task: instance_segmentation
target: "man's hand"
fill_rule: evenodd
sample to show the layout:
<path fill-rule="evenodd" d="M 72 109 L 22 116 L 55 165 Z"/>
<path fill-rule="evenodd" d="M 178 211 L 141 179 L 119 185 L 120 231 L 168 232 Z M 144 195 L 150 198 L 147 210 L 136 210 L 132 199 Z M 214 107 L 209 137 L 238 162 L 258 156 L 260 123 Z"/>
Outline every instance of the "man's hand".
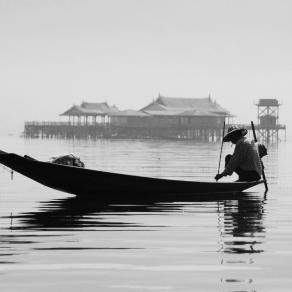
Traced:
<path fill-rule="evenodd" d="M 217 181 L 219 180 L 223 177 L 222 172 L 221 174 L 217 174 L 215 177 L 216 182 Z"/>

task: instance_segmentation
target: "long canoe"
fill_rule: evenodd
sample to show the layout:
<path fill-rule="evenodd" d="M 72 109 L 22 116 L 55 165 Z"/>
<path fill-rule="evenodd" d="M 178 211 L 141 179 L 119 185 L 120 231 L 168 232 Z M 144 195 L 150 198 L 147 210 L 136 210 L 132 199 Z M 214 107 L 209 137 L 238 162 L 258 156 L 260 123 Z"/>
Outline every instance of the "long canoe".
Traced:
<path fill-rule="evenodd" d="M 130 193 L 138 197 L 142 194 L 146 195 L 165 194 L 175 194 L 179 196 L 181 194 L 200 194 L 235 193 L 240 192 L 262 183 L 262 181 L 246 182 L 203 182 L 165 179 L 130 175 L 124 174 L 107 172 L 76 167 L 56 164 L 49 162 L 44 162 L 27 157 L 23 157 L 13 153 L 7 153 L 0 150 L 0 163 L 25 176 L 41 184 L 54 189 L 76 195 L 104 196 L 115 195 L 122 196 Z"/>

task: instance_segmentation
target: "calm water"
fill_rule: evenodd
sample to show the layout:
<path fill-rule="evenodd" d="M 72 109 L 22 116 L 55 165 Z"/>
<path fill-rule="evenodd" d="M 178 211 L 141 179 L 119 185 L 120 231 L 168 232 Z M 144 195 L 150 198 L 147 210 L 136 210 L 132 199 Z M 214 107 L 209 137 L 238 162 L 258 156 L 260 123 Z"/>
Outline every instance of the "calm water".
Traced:
<path fill-rule="evenodd" d="M 190 202 L 173 202 L 135 203 L 131 202 L 106 204 L 80 199 L 42 186 L 16 173 L 12 181 L 8 169 L 0 168 L 0 291 L 174 291 L 292 291 L 292 199 L 291 144 L 284 143 L 269 148 L 270 155 L 264 159 L 270 190 L 265 198 L 263 186 L 258 186 L 243 195 L 230 200 L 201 200 Z M 0 144 L 3 150 L 29 155 L 44 161 L 57 154 L 74 153 L 80 156 L 87 167 L 102 170 L 158 177 L 211 181 L 216 173 L 220 148 L 220 144 L 202 144 L 191 142 L 159 141 L 96 141 L 28 140 L 12 137 L 3 137 Z M 229 145 L 225 145 L 224 154 L 234 151 Z"/>

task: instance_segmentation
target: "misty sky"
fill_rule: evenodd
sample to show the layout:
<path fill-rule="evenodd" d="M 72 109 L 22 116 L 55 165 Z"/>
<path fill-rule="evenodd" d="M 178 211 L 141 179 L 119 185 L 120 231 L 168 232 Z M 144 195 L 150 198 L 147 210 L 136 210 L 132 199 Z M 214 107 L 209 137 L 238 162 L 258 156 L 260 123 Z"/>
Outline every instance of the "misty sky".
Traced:
<path fill-rule="evenodd" d="M 280 113 L 280 122 L 290 125 L 292 120 L 290 109 L 292 105 L 292 1 L 246 0 L 201 0 L 95 0 L 91 1 L 83 0 L 43 0 L 0 0 L 0 131 L 13 132 L 22 132 L 24 120 L 59 120 L 58 115 L 74 104 L 79 104 L 83 101 L 96 102 L 106 101 L 110 104 L 115 104 L 122 109 L 130 108 L 139 109 L 148 103 L 160 93 L 172 97 L 205 97 L 210 94 L 219 103 L 237 116 L 239 122 L 248 122 L 252 119 L 256 120 L 256 108 L 253 103 L 259 98 L 277 98 L 283 102 Z"/>

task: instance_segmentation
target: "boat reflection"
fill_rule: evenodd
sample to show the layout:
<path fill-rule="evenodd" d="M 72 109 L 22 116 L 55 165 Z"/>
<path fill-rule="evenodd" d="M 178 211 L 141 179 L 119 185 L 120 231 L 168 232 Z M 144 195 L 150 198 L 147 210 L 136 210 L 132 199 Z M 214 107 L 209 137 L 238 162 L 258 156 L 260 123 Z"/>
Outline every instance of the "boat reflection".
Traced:
<path fill-rule="evenodd" d="M 26 230 L 75 231 L 84 231 L 109 229 L 113 231 L 117 229 L 121 230 L 125 229 L 130 230 L 145 230 L 145 228 L 157 227 L 157 225 L 150 225 L 136 220 L 136 216 L 140 214 L 147 216 L 151 214 L 160 215 L 164 213 L 172 214 L 189 213 L 210 213 L 210 207 L 212 207 L 212 213 L 216 212 L 218 217 L 217 225 L 219 232 L 219 239 L 220 245 L 219 252 L 228 253 L 259 253 L 263 252 L 262 245 L 262 239 L 265 233 L 264 220 L 264 206 L 265 202 L 262 196 L 249 193 L 245 193 L 234 198 L 229 195 L 217 197 L 199 197 L 195 200 L 189 200 L 185 197 L 183 201 L 175 201 L 172 199 L 149 200 L 133 199 L 125 201 L 117 200 L 95 200 L 87 198 L 78 197 L 71 197 L 46 202 L 42 202 L 38 210 L 34 212 L 24 213 L 14 217 L 19 223 L 11 228 L 15 230 Z"/>

